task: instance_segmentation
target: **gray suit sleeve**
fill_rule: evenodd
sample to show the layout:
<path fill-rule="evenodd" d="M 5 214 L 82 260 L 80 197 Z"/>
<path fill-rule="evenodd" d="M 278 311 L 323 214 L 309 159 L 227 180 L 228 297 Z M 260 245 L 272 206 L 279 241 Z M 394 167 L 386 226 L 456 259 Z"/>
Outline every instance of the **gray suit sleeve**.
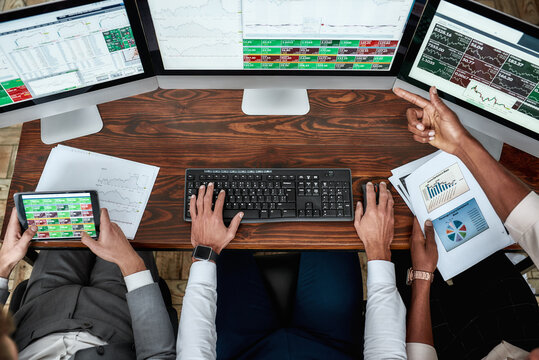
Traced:
<path fill-rule="evenodd" d="M 157 283 L 153 283 L 139 288 L 126 294 L 129 310 L 131 315 L 137 359 L 137 360 L 148 359 L 176 359 L 174 334 L 168 313 L 162 297 L 160 289 Z"/>

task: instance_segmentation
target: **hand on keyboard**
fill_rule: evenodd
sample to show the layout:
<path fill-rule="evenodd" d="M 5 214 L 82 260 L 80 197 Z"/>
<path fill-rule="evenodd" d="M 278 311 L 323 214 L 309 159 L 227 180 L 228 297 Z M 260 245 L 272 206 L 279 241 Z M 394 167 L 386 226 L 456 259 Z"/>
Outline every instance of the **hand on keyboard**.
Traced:
<path fill-rule="evenodd" d="M 190 205 L 189 210 L 192 221 L 191 240 L 193 247 L 200 245 L 209 246 L 218 254 L 233 240 L 244 214 L 237 211 L 228 228 L 225 225 L 223 221 L 223 208 L 225 197 L 225 191 L 221 189 L 215 201 L 214 208 L 212 208 L 214 197 L 214 183 L 209 183 L 207 188 L 203 185 L 199 186 L 198 197 L 193 194 L 190 199 Z"/>

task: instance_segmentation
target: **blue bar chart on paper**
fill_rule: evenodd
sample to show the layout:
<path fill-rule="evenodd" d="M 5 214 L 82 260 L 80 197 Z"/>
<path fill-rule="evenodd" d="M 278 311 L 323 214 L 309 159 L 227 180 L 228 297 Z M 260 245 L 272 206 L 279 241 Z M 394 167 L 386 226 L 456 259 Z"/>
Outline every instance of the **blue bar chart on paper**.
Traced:
<path fill-rule="evenodd" d="M 430 212 L 454 199 L 469 190 L 469 188 L 457 163 L 455 163 L 434 176 L 421 185 L 420 188 L 427 211 Z"/>

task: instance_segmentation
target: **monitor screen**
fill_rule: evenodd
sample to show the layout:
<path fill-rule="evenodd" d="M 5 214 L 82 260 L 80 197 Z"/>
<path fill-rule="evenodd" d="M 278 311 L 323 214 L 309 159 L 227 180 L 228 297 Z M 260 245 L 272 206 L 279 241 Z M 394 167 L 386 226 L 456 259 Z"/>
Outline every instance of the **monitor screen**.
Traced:
<path fill-rule="evenodd" d="M 145 70 L 126 6 L 122 0 L 106 0 L 104 1 L 72 1 L 55 3 L 36 8 L 29 8 L 13 14 L 6 14 L 0 23 L 0 108 L 5 108 L 11 105 L 33 101 L 37 103 L 40 99 L 89 87 L 144 74 Z"/>
<path fill-rule="evenodd" d="M 147 33 L 154 34 L 164 71 L 187 70 L 231 70 L 267 72 L 278 70 L 287 70 L 299 72 L 313 70 L 331 72 L 387 72 L 393 67 L 398 51 L 407 29 L 409 33 L 408 41 L 413 31 L 407 27 L 416 0 L 279 0 L 213 0 L 203 1 L 181 0 L 142 0 L 143 5 L 141 13 Z"/>
<path fill-rule="evenodd" d="M 423 25 L 427 31 L 417 32 L 419 48 L 415 52 L 412 48 L 405 61 L 411 65 L 406 71 L 406 77 L 423 84 L 434 85 L 440 90 L 474 109 L 486 112 L 503 122 L 519 128 L 537 138 L 539 131 L 539 41 L 537 27 L 526 26 L 515 19 L 496 13 L 491 16 L 482 16 L 490 12 L 473 11 L 460 6 L 458 1 L 450 1 L 441 0 L 433 14 L 421 20 L 420 29 Z"/>

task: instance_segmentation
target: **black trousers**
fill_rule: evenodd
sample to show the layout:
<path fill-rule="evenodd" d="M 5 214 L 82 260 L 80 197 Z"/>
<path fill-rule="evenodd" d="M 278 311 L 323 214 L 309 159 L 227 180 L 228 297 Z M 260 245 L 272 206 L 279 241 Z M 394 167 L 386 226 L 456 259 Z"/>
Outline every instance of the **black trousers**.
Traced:
<path fill-rule="evenodd" d="M 439 359 L 481 359 L 503 340 L 529 351 L 539 345 L 539 308 L 536 300 L 525 280 L 501 250 L 455 277 L 450 287 L 437 271 L 431 289 L 431 312 L 434 341 Z M 406 270 L 411 264 L 409 251 L 393 255 L 397 268 L 397 283 L 405 305 L 409 307 L 411 287 L 405 285 Z"/>

